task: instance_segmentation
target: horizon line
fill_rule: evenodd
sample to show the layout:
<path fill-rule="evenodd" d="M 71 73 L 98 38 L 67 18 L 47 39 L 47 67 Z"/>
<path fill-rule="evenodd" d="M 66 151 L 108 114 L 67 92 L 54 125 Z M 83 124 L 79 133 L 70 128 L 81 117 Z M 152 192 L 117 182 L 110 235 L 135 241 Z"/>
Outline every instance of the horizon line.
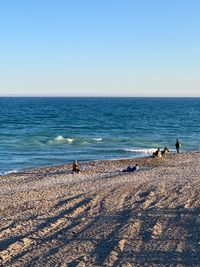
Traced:
<path fill-rule="evenodd" d="M 85 96 L 79 95 L 81 96 L 73 95 L 52 95 L 0 95 L 1 98 L 200 98 L 200 96 L 111 96 L 103 96 L 97 95 L 98 96 L 91 95 Z"/>

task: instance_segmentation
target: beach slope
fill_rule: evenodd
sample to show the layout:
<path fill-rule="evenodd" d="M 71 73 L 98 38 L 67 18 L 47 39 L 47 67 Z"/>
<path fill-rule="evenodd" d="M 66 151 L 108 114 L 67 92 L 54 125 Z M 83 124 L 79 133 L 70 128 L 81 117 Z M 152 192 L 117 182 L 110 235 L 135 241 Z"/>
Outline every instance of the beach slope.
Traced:
<path fill-rule="evenodd" d="M 78 174 L 72 174 L 70 170 L 71 165 L 65 165 L 53 167 L 35 169 L 21 173 L 11 174 L 0 178 L 0 253 L 1 261 L 0 266 L 80 266 L 121 266 L 125 267 L 138 266 L 200 266 L 200 153 L 194 152 L 168 156 L 160 159 L 152 158 L 88 162 L 83 164 L 84 171 Z M 123 173 L 119 170 L 137 163 L 140 167 L 139 171 L 131 173 Z"/>

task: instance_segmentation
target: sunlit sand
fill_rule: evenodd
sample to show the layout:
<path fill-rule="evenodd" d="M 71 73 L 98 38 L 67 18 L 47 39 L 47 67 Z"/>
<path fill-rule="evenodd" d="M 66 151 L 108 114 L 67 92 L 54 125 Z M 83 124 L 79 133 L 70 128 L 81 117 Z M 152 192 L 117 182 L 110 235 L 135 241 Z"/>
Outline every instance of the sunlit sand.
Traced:
<path fill-rule="evenodd" d="M 199 266 L 200 258 L 200 153 L 181 153 L 167 156 L 163 158 L 145 158 L 129 160 L 97 161 L 93 163 L 89 162 L 82 164 L 83 171 L 78 174 L 71 174 L 71 165 L 65 165 L 54 167 L 36 169 L 22 173 L 12 174 L 0 178 L 0 244 L 2 264 L 6 266 L 124 266 Z M 139 171 L 131 173 L 122 173 L 121 170 L 129 165 L 139 164 Z"/>

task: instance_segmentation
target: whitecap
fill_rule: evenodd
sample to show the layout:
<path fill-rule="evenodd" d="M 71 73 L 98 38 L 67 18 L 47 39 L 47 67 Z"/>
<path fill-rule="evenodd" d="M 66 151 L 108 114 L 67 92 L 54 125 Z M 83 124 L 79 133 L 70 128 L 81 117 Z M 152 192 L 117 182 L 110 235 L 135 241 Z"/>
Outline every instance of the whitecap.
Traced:
<path fill-rule="evenodd" d="M 58 135 L 58 136 L 53 139 L 54 140 L 49 140 L 48 143 L 51 144 L 56 144 L 62 142 L 64 142 L 65 138 L 61 135 Z"/>
<path fill-rule="evenodd" d="M 67 142 L 70 143 L 71 143 L 75 140 L 71 138 L 67 138 Z"/>
<path fill-rule="evenodd" d="M 61 135 L 57 136 L 55 139 L 56 141 L 60 141 L 64 140 L 64 137 Z"/>
<path fill-rule="evenodd" d="M 102 141 L 102 138 L 93 138 L 93 140 L 98 141 Z"/>

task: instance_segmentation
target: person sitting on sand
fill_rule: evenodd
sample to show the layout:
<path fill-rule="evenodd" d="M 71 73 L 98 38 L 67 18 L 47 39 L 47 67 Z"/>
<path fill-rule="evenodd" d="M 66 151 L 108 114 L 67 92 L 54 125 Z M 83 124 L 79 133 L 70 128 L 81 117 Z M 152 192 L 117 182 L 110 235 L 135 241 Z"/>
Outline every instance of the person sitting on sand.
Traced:
<path fill-rule="evenodd" d="M 76 159 L 73 164 L 73 171 L 72 169 L 73 173 L 76 172 L 74 173 L 79 173 L 80 171 L 80 165 Z"/>
<path fill-rule="evenodd" d="M 160 152 L 160 148 L 159 148 L 153 153 L 153 157 L 161 157 L 162 155 L 161 150 Z"/>
<path fill-rule="evenodd" d="M 121 171 L 123 172 L 131 172 L 138 171 L 139 167 L 137 163 L 136 165 L 132 167 L 130 166 L 126 167 L 128 168 Z"/>

